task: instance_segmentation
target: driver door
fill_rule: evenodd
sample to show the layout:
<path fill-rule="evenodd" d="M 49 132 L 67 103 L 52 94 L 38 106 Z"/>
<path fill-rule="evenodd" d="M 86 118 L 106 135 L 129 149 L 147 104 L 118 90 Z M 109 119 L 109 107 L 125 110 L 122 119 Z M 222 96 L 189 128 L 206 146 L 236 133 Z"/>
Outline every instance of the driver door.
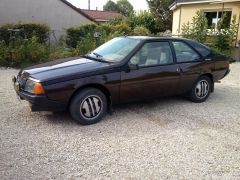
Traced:
<path fill-rule="evenodd" d="M 175 63 L 173 58 L 172 51 L 170 45 L 168 41 L 156 41 L 154 42 L 149 42 L 145 43 L 139 51 L 130 59 L 129 64 L 134 64 L 138 68 L 121 72 L 120 100 L 121 102 L 125 102 L 151 98 L 157 97 L 166 96 L 178 93 L 178 89 L 180 84 L 180 72 L 178 67 Z"/>

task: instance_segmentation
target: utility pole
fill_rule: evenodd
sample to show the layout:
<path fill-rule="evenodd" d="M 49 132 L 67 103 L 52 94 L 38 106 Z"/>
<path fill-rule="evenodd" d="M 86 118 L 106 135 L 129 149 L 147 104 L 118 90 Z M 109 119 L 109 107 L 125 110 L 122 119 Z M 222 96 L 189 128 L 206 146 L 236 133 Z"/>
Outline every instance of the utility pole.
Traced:
<path fill-rule="evenodd" d="M 88 10 L 90 10 L 90 2 L 91 4 L 90 0 L 88 0 Z"/>

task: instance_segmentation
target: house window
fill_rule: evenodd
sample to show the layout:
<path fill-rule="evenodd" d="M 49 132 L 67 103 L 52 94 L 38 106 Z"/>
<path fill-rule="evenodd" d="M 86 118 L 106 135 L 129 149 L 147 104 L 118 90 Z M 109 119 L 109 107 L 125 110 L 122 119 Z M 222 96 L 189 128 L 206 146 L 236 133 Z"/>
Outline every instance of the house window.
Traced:
<path fill-rule="evenodd" d="M 222 11 L 218 10 L 220 11 L 209 11 L 205 12 L 207 20 L 208 20 L 208 28 L 211 29 L 216 29 L 220 28 L 221 29 L 228 28 L 230 27 L 231 19 L 232 12 L 230 11 Z M 223 20 L 222 25 L 223 26 L 219 27 L 219 23 L 222 19 Z"/>

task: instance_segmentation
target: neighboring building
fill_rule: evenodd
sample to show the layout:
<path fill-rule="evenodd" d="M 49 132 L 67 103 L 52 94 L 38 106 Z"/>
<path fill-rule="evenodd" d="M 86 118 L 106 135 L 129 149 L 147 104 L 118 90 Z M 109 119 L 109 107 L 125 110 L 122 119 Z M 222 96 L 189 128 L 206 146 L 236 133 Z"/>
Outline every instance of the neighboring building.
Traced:
<path fill-rule="evenodd" d="M 0 25 L 11 23 L 17 23 L 21 22 L 26 23 L 30 22 L 33 23 L 44 23 L 50 26 L 51 30 L 54 30 L 57 37 L 59 37 L 59 34 L 63 34 L 64 28 L 78 25 L 84 23 L 89 23 L 95 21 L 89 17 L 84 14 L 77 8 L 72 5 L 65 0 L 50 0 L 46 1 L 42 0 L 1 0 L 0 7 Z"/>
<path fill-rule="evenodd" d="M 190 23 L 198 10 L 203 10 L 206 14 L 207 20 L 208 18 L 208 23 L 209 29 L 216 29 L 218 23 L 222 16 L 222 13 L 225 12 L 226 14 L 226 26 L 229 26 L 232 19 L 234 15 L 236 15 L 238 26 L 238 35 L 236 41 L 236 46 L 240 39 L 240 0 L 177 0 L 170 6 L 170 10 L 174 11 L 173 12 L 173 19 L 172 34 L 175 35 L 181 35 L 181 29 L 183 24 L 189 22 L 190 20 Z"/>
<path fill-rule="evenodd" d="M 94 21 L 98 23 L 102 23 L 107 22 L 116 18 L 120 18 L 124 16 L 123 15 L 117 12 L 109 11 L 103 11 L 93 10 L 79 9 L 82 13 L 91 18 L 95 20 Z"/>
<path fill-rule="evenodd" d="M 68 27 L 75 26 L 82 24 L 88 23 L 105 22 L 116 17 L 121 16 L 121 14 L 113 12 L 97 11 L 87 10 L 83 10 L 79 9 L 70 3 L 66 0 L 6 0 L 1 0 L 0 5 L 0 26 L 4 24 L 15 23 L 43 23 L 49 25 L 50 29 L 54 32 L 52 38 L 57 39 L 63 34 L 65 33 L 64 29 Z"/>

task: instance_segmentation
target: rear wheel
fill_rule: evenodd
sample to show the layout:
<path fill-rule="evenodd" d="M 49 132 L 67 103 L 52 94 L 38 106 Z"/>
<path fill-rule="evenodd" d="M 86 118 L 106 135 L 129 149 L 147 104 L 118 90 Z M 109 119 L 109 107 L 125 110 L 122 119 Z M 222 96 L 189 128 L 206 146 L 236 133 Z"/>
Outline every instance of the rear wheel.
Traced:
<path fill-rule="evenodd" d="M 107 111 L 107 100 L 105 94 L 101 91 L 97 89 L 93 88 L 86 88 L 88 89 L 84 89 L 77 94 L 73 99 L 70 105 L 70 113 L 73 119 L 83 125 L 88 125 L 96 123 L 100 121 L 106 113 Z"/>
<path fill-rule="evenodd" d="M 206 101 L 206 100 L 209 96 L 211 91 L 212 85 L 210 78 L 206 76 L 201 76 L 195 83 L 190 93 L 190 98 L 193 102 L 200 103 Z"/>

